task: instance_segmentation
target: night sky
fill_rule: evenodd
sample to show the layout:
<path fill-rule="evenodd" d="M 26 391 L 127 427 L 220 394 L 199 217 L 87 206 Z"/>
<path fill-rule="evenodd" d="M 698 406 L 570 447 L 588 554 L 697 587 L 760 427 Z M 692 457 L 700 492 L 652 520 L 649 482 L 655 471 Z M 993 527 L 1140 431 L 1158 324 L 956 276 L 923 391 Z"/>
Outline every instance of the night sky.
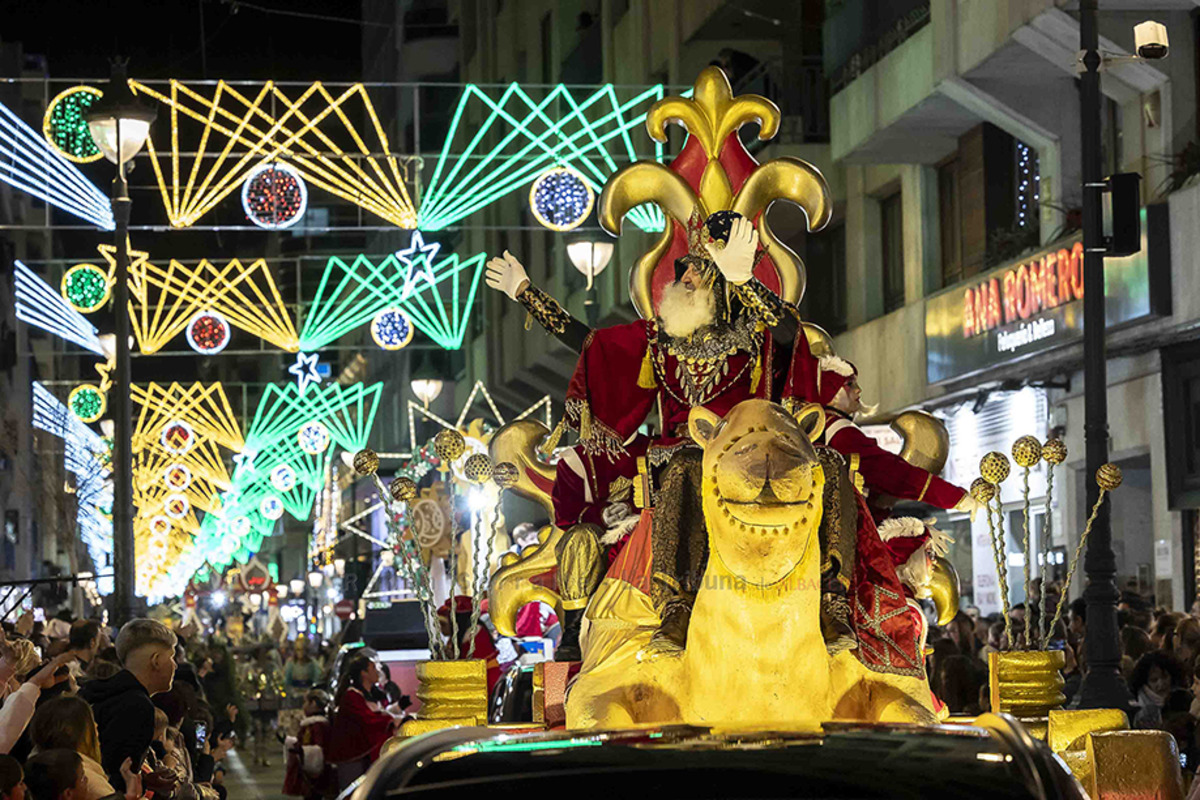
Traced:
<path fill-rule="evenodd" d="M 361 78 L 361 26 L 354 24 L 268 13 L 259 9 L 281 10 L 360 20 L 360 3 L 355 0 L 266 0 L 249 4 L 218 0 L 110 0 L 29 0 L 5 3 L 0 40 L 23 42 L 26 53 L 46 55 L 52 78 L 107 78 L 109 57 L 118 53 L 130 58 L 130 75 L 140 78 L 205 78 L 346 81 Z M 201 15 L 203 19 L 203 49 L 201 42 Z"/>

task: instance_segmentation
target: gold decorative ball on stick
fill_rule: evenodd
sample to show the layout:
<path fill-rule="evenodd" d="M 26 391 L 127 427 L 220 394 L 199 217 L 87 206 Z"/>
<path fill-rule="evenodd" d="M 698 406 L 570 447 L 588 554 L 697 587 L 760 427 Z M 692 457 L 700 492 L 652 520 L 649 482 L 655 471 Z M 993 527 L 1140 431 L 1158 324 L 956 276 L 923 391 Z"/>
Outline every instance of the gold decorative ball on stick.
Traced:
<path fill-rule="evenodd" d="M 412 479 L 405 476 L 397 476 L 389 485 L 389 491 L 393 499 L 399 502 L 410 503 L 417 495 L 417 485 Z"/>
<path fill-rule="evenodd" d="M 1042 457 L 1042 445 L 1036 437 L 1030 435 L 1026 435 L 1019 438 L 1013 443 L 1012 450 L 1013 460 L 1020 466 L 1024 468 L 1030 468 L 1036 465 Z"/>
<path fill-rule="evenodd" d="M 456 430 L 444 429 L 434 436 L 433 444 L 436 455 L 446 464 L 456 461 L 465 452 L 465 441 L 461 433 Z"/>
<path fill-rule="evenodd" d="M 978 501 L 985 504 L 989 503 L 995 496 L 998 487 L 981 477 L 974 480 L 970 487 L 970 493 L 973 498 Z"/>
<path fill-rule="evenodd" d="M 365 448 L 354 455 L 353 466 L 356 472 L 361 475 L 366 476 L 374 474 L 378 470 L 379 464 L 379 458 L 375 451 Z"/>
<path fill-rule="evenodd" d="M 491 460 L 487 454 L 477 453 L 470 456 L 466 461 L 463 467 L 464 474 L 468 481 L 477 484 L 482 484 L 490 479 L 493 473 L 493 466 Z"/>
<path fill-rule="evenodd" d="M 1123 475 L 1120 467 L 1112 463 L 1107 463 L 1099 467 L 1096 473 L 1096 481 L 1099 487 L 1105 491 L 1112 491 L 1119 487 L 1123 480 Z"/>
<path fill-rule="evenodd" d="M 492 472 L 492 480 L 502 489 L 514 486 L 519 478 L 518 466 L 511 462 L 501 462 L 494 465 Z"/>
<path fill-rule="evenodd" d="M 982 477 L 990 483 L 998 485 L 1008 477 L 1010 472 L 1010 463 L 1006 455 L 1000 452 L 994 451 L 985 455 L 980 461 L 980 472 Z"/>
<path fill-rule="evenodd" d="M 1066 445 L 1061 439 L 1053 438 L 1046 441 L 1042 446 L 1042 456 L 1050 465 L 1059 465 L 1065 462 L 1068 452 Z"/>

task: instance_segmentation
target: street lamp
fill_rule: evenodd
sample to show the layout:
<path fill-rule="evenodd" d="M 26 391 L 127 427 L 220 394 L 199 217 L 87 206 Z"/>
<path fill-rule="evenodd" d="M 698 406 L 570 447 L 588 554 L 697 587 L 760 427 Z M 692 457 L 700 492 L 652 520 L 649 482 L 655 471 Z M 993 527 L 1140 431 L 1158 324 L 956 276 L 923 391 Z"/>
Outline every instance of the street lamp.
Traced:
<path fill-rule="evenodd" d="M 1083 185 L 1084 311 L 1084 421 L 1088 507 L 1095 507 L 1100 490 L 1093 476 L 1108 459 L 1107 383 L 1106 366 L 1103 213 L 1102 194 L 1106 186 L 1103 176 L 1100 69 L 1103 60 L 1099 50 L 1098 0 L 1081 0 L 1079 10 L 1083 70 L 1080 76 L 1081 117 L 1081 161 Z M 1080 688 L 1081 708 L 1128 708 L 1132 699 L 1120 669 L 1121 653 L 1116 606 L 1119 595 L 1115 584 L 1116 564 L 1111 535 L 1110 500 L 1101 503 L 1093 523 L 1084 565 L 1088 583 L 1083 595 L 1087 604 L 1086 658 L 1088 669 Z"/>
<path fill-rule="evenodd" d="M 597 321 L 598 310 L 595 303 L 594 278 L 604 270 L 612 258 L 615 245 L 610 241 L 579 240 L 567 244 L 568 256 L 574 266 L 587 277 L 585 311 L 587 324 L 594 328 Z"/>
<path fill-rule="evenodd" d="M 132 455 L 130 337 L 127 242 L 131 203 L 125 173 L 126 163 L 140 151 L 148 138 L 150 125 L 156 117 L 156 108 L 143 103 L 134 96 L 129 87 L 125 61 L 117 59 L 112 62 L 110 81 L 101 99 L 92 105 L 86 115 L 89 130 L 97 146 L 106 158 L 117 165 L 111 196 L 115 227 L 114 241 L 116 253 L 114 304 L 115 314 L 115 368 L 113 376 L 113 459 L 114 493 L 113 499 L 114 617 L 118 625 L 132 618 L 136 575 L 132 496 Z"/>
<path fill-rule="evenodd" d="M 427 410 L 430 404 L 441 394 L 444 384 L 435 368 L 427 357 L 412 374 L 410 381 L 410 387 L 414 395 L 421 400 Z"/>

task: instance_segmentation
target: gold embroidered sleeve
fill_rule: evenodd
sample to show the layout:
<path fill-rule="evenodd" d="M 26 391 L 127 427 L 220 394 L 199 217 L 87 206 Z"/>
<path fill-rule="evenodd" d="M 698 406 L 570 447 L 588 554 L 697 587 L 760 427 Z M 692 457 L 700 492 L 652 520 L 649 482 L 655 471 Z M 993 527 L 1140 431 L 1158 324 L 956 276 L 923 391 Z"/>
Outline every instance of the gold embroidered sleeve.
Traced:
<path fill-rule="evenodd" d="M 756 278 L 752 278 L 741 285 L 733 285 L 733 290 L 749 313 L 764 326 L 768 328 L 774 328 L 791 315 L 790 307 L 776 294 L 769 289 Z"/>
<path fill-rule="evenodd" d="M 530 283 L 516 298 L 527 310 L 529 319 L 525 328 L 529 329 L 529 320 L 535 320 L 546 330 L 576 352 L 582 351 L 584 341 L 590 330 L 586 325 L 577 320 L 550 295 Z"/>

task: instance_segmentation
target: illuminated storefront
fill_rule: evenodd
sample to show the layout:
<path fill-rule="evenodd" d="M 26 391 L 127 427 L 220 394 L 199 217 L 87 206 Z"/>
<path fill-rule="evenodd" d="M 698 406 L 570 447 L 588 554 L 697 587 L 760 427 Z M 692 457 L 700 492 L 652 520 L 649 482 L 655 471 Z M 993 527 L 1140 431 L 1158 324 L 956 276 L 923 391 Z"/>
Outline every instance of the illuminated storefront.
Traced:
<path fill-rule="evenodd" d="M 1044 441 L 1053 430 L 1068 442 L 1072 453 L 1067 463 L 1055 470 L 1052 503 L 1047 504 L 1045 462 L 1029 473 L 1029 533 L 1035 558 L 1034 578 L 1042 573 L 1045 560 L 1052 579 L 1062 578 L 1085 518 L 1082 431 L 1082 365 L 1076 344 L 1082 339 L 1082 245 L 1077 234 L 928 297 L 925 304 L 926 378 L 928 385 L 945 387 L 955 399 L 934 408 L 951 435 L 950 457 L 942 476 L 965 488 L 979 473 L 979 457 L 992 450 L 1008 453 L 1014 439 L 1029 433 Z M 1145 418 L 1153 416 L 1155 373 L 1128 382 L 1140 391 L 1128 404 L 1110 400 L 1110 427 L 1114 432 L 1113 458 L 1127 471 L 1125 494 L 1114 500 L 1113 529 L 1121 589 L 1132 580 L 1145 592 L 1169 592 L 1171 546 L 1152 510 L 1151 454 L 1162 450 L 1163 442 Z M 1143 248 L 1136 256 L 1106 259 L 1105 291 L 1108 331 L 1115 332 L 1156 320 L 1170 313 L 1170 246 L 1166 205 L 1143 210 Z M 984 615 L 1000 612 L 1000 591 L 988 524 L 981 514 L 973 524 L 963 515 L 939 514 L 939 523 L 957 539 L 950 554 L 960 574 L 965 605 L 976 605 Z M 1022 480 L 1017 468 L 1002 488 L 1011 605 L 1025 602 L 1025 521 Z"/>

